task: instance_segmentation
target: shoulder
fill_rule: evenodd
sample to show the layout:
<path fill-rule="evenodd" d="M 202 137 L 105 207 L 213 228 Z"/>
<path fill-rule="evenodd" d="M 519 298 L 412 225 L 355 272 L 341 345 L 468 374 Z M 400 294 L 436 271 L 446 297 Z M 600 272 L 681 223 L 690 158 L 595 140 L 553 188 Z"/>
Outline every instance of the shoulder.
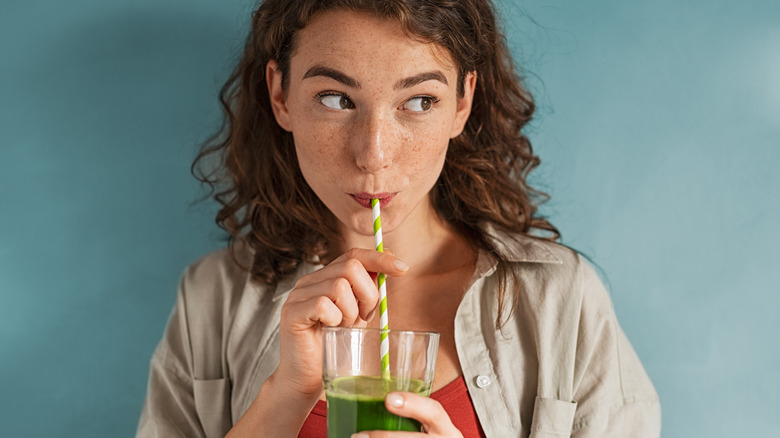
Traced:
<path fill-rule="evenodd" d="M 187 286 L 196 287 L 203 284 L 207 284 L 217 282 L 236 282 L 243 281 L 243 277 L 248 273 L 247 269 L 243 266 L 241 261 L 236 260 L 231 254 L 229 248 L 223 248 L 209 253 L 196 260 L 186 267 L 182 275 L 182 283 Z"/>
<path fill-rule="evenodd" d="M 511 270 L 510 274 L 520 281 L 533 283 L 536 291 L 547 291 L 558 290 L 568 295 L 583 288 L 590 288 L 601 283 L 592 267 L 583 256 L 573 249 L 565 245 L 552 241 L 520 234 L 494 234 L 490 236 L 499 258 L 507 262 L 506 266 Z"/>
<path fill-rule="evenodd" d="M 574 249 L 556 242 L 524 235 L 494 235 L 494 246 L 498 256 L 504 261 L 509 289 L 514 291 L 514 311 L 534 321 L 578 320 L 583 313 L 588 313 L 605 318 L 611 318 L 613 308 L 610 296 L 599 276 L 589 261 Z"/>
<path fill-rule="evenodd" d="M 600 293 L 605 291 L 602 281 L 591 263 L 583 255 L 572 248 L 560 243 L 545 240 L 526 237 L 526 239 L 533 239 L 534 247 L 542 249 L 553 262 L 539 263 L 534 263 L 537 269 L 547 276 L 547 280 L 566 290 L 567 295 L 574 293 L 590 294 L 594 292 Z"/>
<path fill-rule="evenodd" d="M 179 287 L 179 299 L 185 307 L 187 315 L 191 318 L 207 318 L 212 319 L 216 314 L 220 314 L 225 318 L 229 318 L 239 303 L 244 293 L 249 290 L 260 292 L 269 288 L 253 281 L 248 268 L 251 261 L 251 256 L 239 248 L 234 255 L 227 247 L 204 255 L 185 268 L 182 274 Z"/>
<path fill-rule="evenodd" d="M 490 225 L 483 225 L 482 231 L 494 250 L 496 256 L 504 261 L 535 266 L 542 268 L 550 268 L 554 270 L 567 269 L 576 269 L 580 261 L 580 256 L 576 251 L 569 247 L 553 241 L 525 234 L 503 232 Z"/>

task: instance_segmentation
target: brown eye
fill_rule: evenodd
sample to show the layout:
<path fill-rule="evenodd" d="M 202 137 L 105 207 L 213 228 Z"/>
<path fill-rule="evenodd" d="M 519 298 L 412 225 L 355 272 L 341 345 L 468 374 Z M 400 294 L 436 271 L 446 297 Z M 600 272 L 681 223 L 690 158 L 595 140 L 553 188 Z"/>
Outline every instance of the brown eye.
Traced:
<path fill-rule="evenodd" d="M 438 100 L 432 97 L 428 96 L 420 96 L 411 99 L 404 104 L 404 109 L 414 112 L 425 112 L 429 111 Z"/>
<path fill-rule="evenodd" d="M 317 97 L 321 104 L 328 108 L 337 110 L 342 109 L 351 109 L 355 108 L 354 103 L 346 95 L 342 94 L 325 94 L 319 95 Z"/>
<path fill-rule="evenodd" d="M 340 100 L 339 102 L 339 106 L 343 109 L 350 109 L 354 108 L 354 104 L 350 99 L 345 96 L 342 95 Z"/>

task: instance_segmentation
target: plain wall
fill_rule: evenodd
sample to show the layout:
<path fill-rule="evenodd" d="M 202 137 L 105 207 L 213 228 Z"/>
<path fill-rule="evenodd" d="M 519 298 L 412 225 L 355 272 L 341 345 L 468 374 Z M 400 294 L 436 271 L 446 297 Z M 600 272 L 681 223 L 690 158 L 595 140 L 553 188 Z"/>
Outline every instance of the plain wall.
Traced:
<path fill-rule="evenodd" d="M 780 406 L 780 342 L 775 323 L 780 315 L 779 263 L 780 181 L 775 168 L 780 161 L 780 2 L 770 0 L 499 1 L 509 43 L 540 107 L 528 131 L 542 162 L 532 180 L 552 197 L 542 210 L 561 229 L 564 241 L 590 256 L 604 272 L 619 319 L 661 395 L 665 437 L 772 436 Z M 144 395 L 150 356 L 162 333 L 182 268 L 204 253 L 224 245 L 213 221 L 214 203 L 192 204 L 203 192 L 188 170 L 198 146 L 220 122 L 216 95 L 241 46 L 253 3 L 247 0 L 43 1 L 4 0 L 0 17 L 0 436 L 71 437 L 131 436 L 134 432 Z"/>

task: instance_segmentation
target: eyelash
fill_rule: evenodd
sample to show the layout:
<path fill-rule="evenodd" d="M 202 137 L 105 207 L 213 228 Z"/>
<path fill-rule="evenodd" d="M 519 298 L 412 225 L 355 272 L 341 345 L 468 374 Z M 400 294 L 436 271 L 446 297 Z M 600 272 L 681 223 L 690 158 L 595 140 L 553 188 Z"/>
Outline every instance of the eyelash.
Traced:
<path fill-rule="evenodd" d="M 314 96 L 317 101 L 321 101 L 323 98 L 331 96 L 337 96 L 346 98 L 350 100 L 352 100 L 351 99 L 348 94 L 347 94 L 343 92 L 339 92 L 325 91 L 326 92 L 321 92 Z"/>
<path fill-rule="evenodd" d="M 326 92 L 321 92 L 316 95 L 315 96 L 315 100 L 321 104 L 324 98 L 329 97 L 337 96 L 341 98 L 344 98 L 352 102 L 352 100 L 349 96 L 348 94 L 342 92 L 324 91 Z"/>
<path fill-rule="evenodd" d="M 431 108 L 429 110 L 423 111 L 421 112 L 427 112 L 431 110 L 438 102 L 439 104 L 439 99 L 433 96 L 427 95 L 419 95 L 411 98 L 405 102 L 405 103 L 415 99 L 425 99 L 430 100 L 431 104 Z"/>
<path fill-rule="evenodd" d="M 338 96 L 346 99 L 352 102 L 351 97 L 347 93 L 341 92 L 325 91 L 327 92 L 321 92 L 315 95 L 315 100 L 321 103 L 324 98 L 334 96 Z M 412 97 L 403 103 L 405 104 L 410 101 L 416 99 L 427 99 L 431 101 L 431 105 L 433 106 L 439 103 L 440 99 L 434 96 L 428 95 L 418 95 Z M 421 112 L 427 112 L 431 110 L 426 111 Z"/>

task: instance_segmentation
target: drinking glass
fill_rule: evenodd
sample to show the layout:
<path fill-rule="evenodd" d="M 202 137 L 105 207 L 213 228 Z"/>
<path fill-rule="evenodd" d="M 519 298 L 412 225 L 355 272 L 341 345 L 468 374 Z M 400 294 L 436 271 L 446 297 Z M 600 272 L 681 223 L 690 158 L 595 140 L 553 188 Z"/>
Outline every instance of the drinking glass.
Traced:
<path fill-rule="evenodd" d="M 410 392 L 426 396 L 430 395 L 434 374 L 439 338 L 439 334 L 432 332 L 389 330 L 385 332 L 389 342 L 389 368 L 383 373 L 380 349 L 382 329 L 326 327 L 324 331 L 324 343 L 323 378 L 327 401 L 327 420 L 328 438 L 349 438 L 352 433 L 371 430 L 421 431 L 420 422 L 392 414 L 385 408 L 384 400 L 388 393 L 396 391 Z"/>

